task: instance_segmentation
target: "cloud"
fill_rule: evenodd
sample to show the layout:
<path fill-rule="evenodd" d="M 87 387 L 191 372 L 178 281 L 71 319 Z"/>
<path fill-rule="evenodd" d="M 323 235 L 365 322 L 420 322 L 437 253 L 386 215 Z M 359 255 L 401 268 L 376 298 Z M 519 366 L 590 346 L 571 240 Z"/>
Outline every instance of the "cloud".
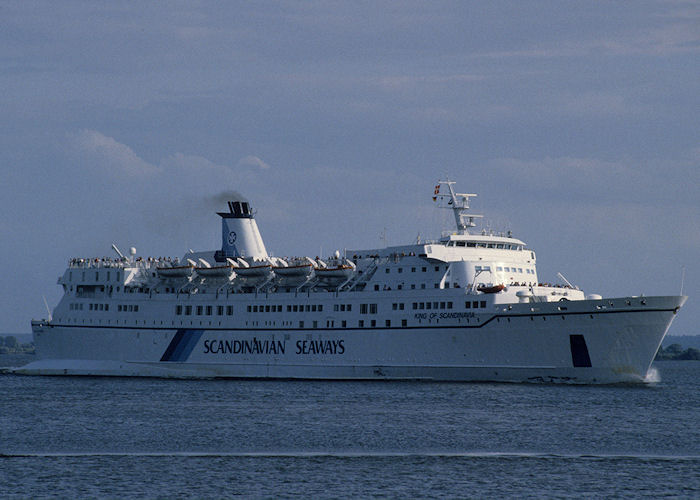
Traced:
<path fill-rule="evenodd" d="M 261 169 L 269 169 L 270 165 L 263 161 L 263 160 L 256 156 L 249 155 L 239 160 L 238 163 L 239 166 L 252 166 L 257 167 Z"/>
<path fill-rule="evenodd" d="M 97 168 L 106 170 L 112 175 L 119 177 L 149 177 L 161 172 L 161 168 L 142 159 L 129 147 L 97 131 L 85 129 L 74 134 L 71 138 L 72 147 L 81 155 Z"/>

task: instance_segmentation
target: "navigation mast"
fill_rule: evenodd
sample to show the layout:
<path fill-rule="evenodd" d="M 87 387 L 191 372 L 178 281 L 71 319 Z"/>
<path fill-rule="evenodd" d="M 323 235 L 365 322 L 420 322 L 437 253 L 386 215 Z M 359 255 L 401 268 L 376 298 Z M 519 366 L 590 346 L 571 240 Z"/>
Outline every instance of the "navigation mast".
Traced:
<path fill-rule="evenodd" d="M 478 196 L 476 194 L 456 193 L 453 186 L 457 182 L 447 179 L 443 181 L 439 180 L 434 190 L 433 201 L 438 202 L 440 208 L 452 209 L 455 218 L 458 234 L 469 234 L 468 228 L 476 226 L 474 219 L 483 217 L 483 215 L 472 214 L 468 213 L 469 208 L 469 198 Z M 447 192 L 440 189 L 443 185 L 447 187 Z"/>

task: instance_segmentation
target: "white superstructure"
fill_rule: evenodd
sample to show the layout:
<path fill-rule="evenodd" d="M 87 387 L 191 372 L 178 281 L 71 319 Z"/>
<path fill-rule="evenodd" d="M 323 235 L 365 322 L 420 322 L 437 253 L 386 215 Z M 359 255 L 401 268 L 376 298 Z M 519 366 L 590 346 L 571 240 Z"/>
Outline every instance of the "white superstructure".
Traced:
<path fill-rule="evenodd" d="M 685 296 L 604 298 L 586 295 L 561 277 L 565 284 L 549 285 L 538 278 L 535 253 L 510 234 L 469 233 L 477 216 L 469 212 L 469 198 L 477 195 L 455 193 L 453 181 L 440 181 L 432 199 L 455 213 L 456 230 L 435 241 L 376 249 L 348 251 L 325 259 L 305 257 L 281 258 L 269 257 L 248 202 L 232 199 L 222 217 L 222 248 L 216 251 L 188 253 L 180 260 L 124 257 L 113 259 L 72 259 L 59 282 L 65 291 L 50 320 L 31 322 L 39 359 L 15 371 L 24 374 L 115 375 L 208 378 L 226 377 L 358 379 L 398 379 L 593 382 L 644 381 L 655 354 L 674 316 L 686 300 Z"/>

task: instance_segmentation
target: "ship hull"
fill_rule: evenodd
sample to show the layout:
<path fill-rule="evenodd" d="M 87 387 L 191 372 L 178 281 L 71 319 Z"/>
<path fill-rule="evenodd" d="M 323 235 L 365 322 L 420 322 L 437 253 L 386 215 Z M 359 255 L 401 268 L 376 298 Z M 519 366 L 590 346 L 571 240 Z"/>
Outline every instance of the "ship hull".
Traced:
<path fill-rule="evenodd" d="M 40 359 L 16 370 L 18 374 L 45 375 L 131 376 L 187 378 L 242 378 L 473 381 L 591 383 L 643 383 L 660 344 L 685 297 L 614 298 L 615 307 L 609 307 L 613 299 L 572 301 L 564 307 L 556 303 L 515 304 L 495 313 L 476 316 L 469 321 L 427 320 L 409 327 L 333 328 L 272 328 L 238 329 L 196 327 L 166 328 L 106 327 L 57 325 L 45 322 L 33 324 L 34 339 Z"/>

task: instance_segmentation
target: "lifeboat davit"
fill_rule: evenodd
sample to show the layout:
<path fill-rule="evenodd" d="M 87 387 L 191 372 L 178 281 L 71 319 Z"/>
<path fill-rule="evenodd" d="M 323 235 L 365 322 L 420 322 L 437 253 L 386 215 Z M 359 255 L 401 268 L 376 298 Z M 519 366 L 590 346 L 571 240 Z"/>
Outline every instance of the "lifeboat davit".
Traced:
<path fill-rule="evenodd" d="M 500 292 L 506 288 L 504 284 L 497 284 L 499 285 L 487 286 L 478 286 L 477 291 L 484 293 L 491 294 Z"/>

